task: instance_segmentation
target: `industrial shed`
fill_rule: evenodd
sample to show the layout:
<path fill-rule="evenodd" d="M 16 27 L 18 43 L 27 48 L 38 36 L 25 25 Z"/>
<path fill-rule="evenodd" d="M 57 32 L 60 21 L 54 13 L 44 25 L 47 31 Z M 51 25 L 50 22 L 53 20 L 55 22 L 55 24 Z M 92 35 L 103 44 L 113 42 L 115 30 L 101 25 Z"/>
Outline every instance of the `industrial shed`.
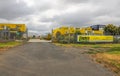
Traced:
<path fill-rule="evenodd" d="M 0 26 L 0 39 L 3 40 L 16 39 L 22 39 L 24 33 L 25 35 L 26 33 L 26 38 L 27 36 L 27 28 L 25 24 L 11 24 L 1 23 Z"/>

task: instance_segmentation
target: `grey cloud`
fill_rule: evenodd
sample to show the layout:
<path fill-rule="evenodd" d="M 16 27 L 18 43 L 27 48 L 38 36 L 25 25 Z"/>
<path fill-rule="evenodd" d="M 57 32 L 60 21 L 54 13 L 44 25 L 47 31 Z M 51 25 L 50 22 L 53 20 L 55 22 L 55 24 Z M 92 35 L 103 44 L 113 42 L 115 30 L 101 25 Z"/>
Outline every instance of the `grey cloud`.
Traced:
<path fill-rule="evenodd" d="M 12 19 L 20 17 L 24 17 L 26 15 L 32 14 L 34 10 L 35 9 L 32 9 L 26 6 L 26 4 L 22 2 L 18 4 L 17 4 L 15 0 L 5 0 L 3 1 L 4 0 L 0 1 L 0 18 L 7 19 L 11 20 Z"/>
<path fill-rule="evenodd" d="M 118 9 L 120 8 L 119 5 L 120 7 L 119 2 L 120 2 L 119 0 L 115 1 L 114 0 L 108 1 L 109 0 L 104 1 L 104 0 L 99 1 L 91 0 L 87 0 L 90 1 L 90 5 L 92 2 L 92 4 L 94 7 L 89 10 L 96 10 L 93 8 L 97 6 L 101 7 L 99 8 L 95 11 L 94 12 L 90 12 L 88 9 L 88 11 L 84 11 L 83 9 L 83 11 L 79 11 L 79 9 L 77 12 L 73 13 L 68 13 L 62 14 L 58 16 L 55 16 L 53 19 L 53 20 L 46 19 L 46 21 L 54 21 L 54 20 L 60 24 L 65 25 L 63 24 L 72 25 L 85 25 L 91 22 L 95 22 L 91 20 L 93 20 L 93 19 L 98 17 L 101 16 L 109 16 L 111 18 L 116 17 L 116 18 L 120 17 L 120 11 Z M 101 24 L 106 22 L 107 23 L 119 23 L 118 21 L 114 21 L 114 20 L 111 22 L 108 21 L 110 20 L 102 20 L 98 22 L 101 23 Z M 79 1 L 77 0 L 72 2 L 77 2 L 77 1 L 79 2 L 80 0 Z M 63 0 L 66 1 L 68 0 Z M 68 2 L 69 4 L 69 1 Z"/>
<path fill-rule="evenodd" d="M 63 1 L 65 3 L 85 3 L 91 1 L 89 0 L 60 0 Z"/>
<path fill-rule="evenodd" d="M 48 25 L 42 24 L 37 24 L 30 22 L 26 25 L 28 25 L 28 29 L 31 30 L 41 32 L 43 32 L 47 30 L 47 31 L 51 30 L 46 26 Z"/>
<path fill-rule="evenodd" d="M 85 13 L 81 12 L 83 13 L 77 12 L 76 13 L 64 14 L 59 16 L 55 16 L 54 19 L 55 20 L 57 20 L 55 21 L 62 25 L 66 25 L 79 26 L 83 26 L 84 25 L 91 20 L 92 20 L 93 16 L 92 14 L 88 12 Z"/>
<path fill-rule="evenodd" d="M 6 19 L 2 21 L 5 22 L 13 20 L 11 21 L 13 22 L 19 20 L 19 21 L 27 23 L 28 29 L 33 31 L 37 31 L 41 33 L 46 33 L 48 30 L 48 32 L 53 28 L 63 25 L 67 25 L 80 26 L 96 24 L 105 24 L 109 23 L 120 24 L 120 10 L 119 12 L 120 6 L 120 1 L 118 0 L 54 0 L 54 2 L 47 0 L 33 0 L 35 3 L 35 5 L 31 7 L 28 7 L 25 2 L 20 2 L 18 5 L 15 0 L 1 0 L 0 3 L 0 14 L 1 22 L 3 18 L 4 19 Z M 72 7 L 70 6 L 75 6 L 80 4 L 84 4 L 81 6 L 78 6 L 78 8 L 80 8 L 82 7 L 82 9 L 79 9 L 74 12 L 65 12 L 69 7 L 69 9 Z M 49 10 L 56 10 L 60 13 L 58 14 L 56 14 L 58 12 L 52 12 L 56 15 L 53 15 L 53 17 L 48 17 L 44 15 L 46 15 L 45 13 Z M 47 14 L 48 15 L 52 13 L 51 12 Z M 35 18 L 35 21 L 32 19 Z M 75 10 L 73 9 L 71 9 L 71 10 Z M 89 6 L 87 7 L 85 6 Z M 89 7 L 90 6 L 90 9 Z M 97 7 L 99 8 L 96 8 Z M 106 18 L 107 17 L 109 18 Z M 7 19 L 9 20 L 6 20 Z M 42 23 L 44 24 L 41 24 Z M 49 24 L 50 23 L 52 24 Z"/>

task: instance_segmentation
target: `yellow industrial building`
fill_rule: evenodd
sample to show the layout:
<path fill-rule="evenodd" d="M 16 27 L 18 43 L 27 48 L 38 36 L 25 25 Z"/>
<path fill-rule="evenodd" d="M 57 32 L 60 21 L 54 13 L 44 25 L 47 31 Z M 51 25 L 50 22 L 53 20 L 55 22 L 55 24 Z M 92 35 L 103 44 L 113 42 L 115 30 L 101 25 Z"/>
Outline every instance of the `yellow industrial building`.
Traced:
<path fill-rule="evenodd" d="M 92 25 L 94 26 L 84 27 L 78 28 L 72 27 L 68 27 L 64 26 L 57 28 L 52 31 L 52 38 L 53 42 L 54 40 L 59 42 L 60 41 L 65 41 L 72 42 L 70 41 L 75 42 L 113 42 L 113 36 L 108 36 L 104 35 L 104 29 L 105 25 Z"/>
<path fill-rule="evenodd" d="M 54 38 L 57 38 L 57 35 L 62 35 L 71 34 L 75 34 L 76 32 L 80 32 L 81 35 L 104 35 L 104 30 L 103 29 L 98 27 L 100 29 L 95 29 L 91 27 L 78 28 L 72 27 L 68 27 L 62 26 L 62 27 L 54 29 L 52 32 Z"/>
<path fill-rule="evenodd" d="M 23 34 L 25 34 L 26 33 L 27 35 L 27 29 L 25 24 L 13 24 L 5 23 L 1 23 L 0 26 L 0 39 L 18 39 L 22 38 Z"/>

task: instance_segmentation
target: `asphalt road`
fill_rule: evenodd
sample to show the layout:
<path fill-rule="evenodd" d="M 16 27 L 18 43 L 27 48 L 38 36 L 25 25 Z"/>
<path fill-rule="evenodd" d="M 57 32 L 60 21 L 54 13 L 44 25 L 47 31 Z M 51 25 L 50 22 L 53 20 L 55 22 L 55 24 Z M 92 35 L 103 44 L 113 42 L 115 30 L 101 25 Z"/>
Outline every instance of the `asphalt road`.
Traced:
<path fill-rule="evenodd" d="M 87 49 L 69 48 L 65 48 L 56 46 L 50 43 L 44 42 L 45 41 L 34 40 L 30 40 L 30 42 L 24 45 L 20 46 L 10 49 L 9 50 L 5 52 L 0 55 L 0 76 L 113 76 L 113 73 L 109 72 L 108 70 L 104 68 L 100 65 L 94 62 L 90 59 L 88 55 L 82 53 Z"/>

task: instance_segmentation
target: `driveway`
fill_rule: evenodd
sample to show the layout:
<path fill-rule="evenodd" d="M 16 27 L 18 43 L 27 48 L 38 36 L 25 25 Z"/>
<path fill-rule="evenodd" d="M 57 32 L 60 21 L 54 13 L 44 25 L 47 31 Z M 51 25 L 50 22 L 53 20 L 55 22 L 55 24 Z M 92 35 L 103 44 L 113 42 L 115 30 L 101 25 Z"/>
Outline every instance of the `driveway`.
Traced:
<path fill-rule="evenodd" d="M 9 50 L 5 52 L 0 55 L 0 76 L 114 76 L 114 74 L 109 71 L 102 66 L 92 61 L 88 55 L 87 54 L 83 54 L 83 50 L 84 51 L 87 49 L 72 48 L 68 48 L 56 46 L 52 44 L 45 41 L 37 40 L 31 40 L 26 44 L 10 49 Z"/>

